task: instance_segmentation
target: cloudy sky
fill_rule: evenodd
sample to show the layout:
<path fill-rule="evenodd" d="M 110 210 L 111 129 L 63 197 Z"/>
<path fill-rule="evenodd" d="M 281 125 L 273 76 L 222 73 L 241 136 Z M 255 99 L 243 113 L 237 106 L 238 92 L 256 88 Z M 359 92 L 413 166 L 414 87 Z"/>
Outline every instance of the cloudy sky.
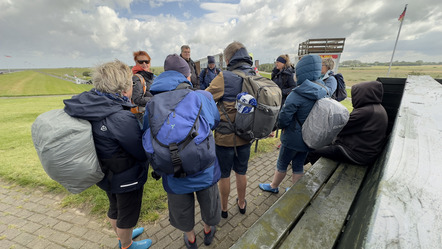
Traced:
<path fill-rule="evenodd" d="M 198 0 L 20 0 L 0 0 L 0 68 L 42 68 L 65 67 L 91 67 L 114 59 L 118 59 L 133 66 L 132 52 L 136 50 L 145 50 L 152 56 L 152 66 L 162 66 L 166 56 L 171 53 L 179 53 L 181 45 L 188 44 L 191 48 L 191 57 L 195 60 L 221 52 L 232 41 L 241 41 L 261 64 L 272 62 L 281 54 L 297 54 L 299 43 L 314 38 L 346 38 L 344 50 L 341 60 L 360 60 L 364 62 L 390 62 L 400 23 L 398 19 L 407 2 L 408 6 L 394 58 L 395 61 L 421 61 L 442 62 L 442 5 L 440 0 L 387 1 L 383 0 L 343 0 L 335 1 L 313 0 L 219 0 L 212 1 Z"/>

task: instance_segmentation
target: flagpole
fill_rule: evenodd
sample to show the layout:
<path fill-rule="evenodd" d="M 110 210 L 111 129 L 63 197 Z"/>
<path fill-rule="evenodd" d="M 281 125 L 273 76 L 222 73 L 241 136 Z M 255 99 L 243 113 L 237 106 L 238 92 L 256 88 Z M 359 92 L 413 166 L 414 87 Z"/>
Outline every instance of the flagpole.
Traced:
<path fill-rule="evenodd" d="M 405 18 L 405 12 L 407 8 L 408 3 L 407 5 L 406 3 L 405 7 L 401 21 L 397 36 L 394 47 L 391 59 L 389 66 L 389 67 L 388 71 L 387 76 L 389 76 L 390 72 L 393 59 L 397 44 L 400 33 L 404 18 Z"/>

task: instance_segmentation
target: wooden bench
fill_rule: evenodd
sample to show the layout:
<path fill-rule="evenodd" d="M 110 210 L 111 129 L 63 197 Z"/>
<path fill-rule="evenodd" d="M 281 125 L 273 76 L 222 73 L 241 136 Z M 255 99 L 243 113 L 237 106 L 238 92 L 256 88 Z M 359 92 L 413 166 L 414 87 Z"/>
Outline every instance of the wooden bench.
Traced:
<path fill-rule="evenodd" d="M 231 248 L 331 248 L 338 237 L 345 222 L 347 214 L 366 173 L 367 167 L 355 165 L 338 163 L 328 159 L 322 158 L 306 172 L 305 176 L 294 185 L 262 216 L 255 223 Z"/>
<path fill-rule="evenodd" d="M 277 200 L 231 248 L 441 248 L 442 236 L 442 99 L 442 85 L 428 76 L 410 76 L 406 79 L 378 78 L 384 85 L 384 96 L 383 103 L 390 119 L 389 126 L 390 138 L 383 152 L 372 167 L 342 164 L 323 158 L 313 165 L 303 178 Z"/>

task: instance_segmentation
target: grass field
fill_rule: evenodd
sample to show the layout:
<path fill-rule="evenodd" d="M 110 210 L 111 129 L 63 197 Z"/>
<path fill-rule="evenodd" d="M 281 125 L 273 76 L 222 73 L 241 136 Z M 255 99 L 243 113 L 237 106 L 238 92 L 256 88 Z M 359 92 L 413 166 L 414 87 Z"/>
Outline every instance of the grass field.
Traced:
<path fill-rule="evenodd" d="M 71 82 L 60 80 L 35 71 L 24 71 L 0 75 L 0 97 L 11 96 L 54 95 L 67 94 L 67 96 L 55 96 L 12 98 L 0 98 L 0 159 L 0 177 L 10 180 L 14 183 L 31 187 L 42 186 L 49 191 L 66 194 L 62 204 L 88 209 L 94 214 L 104 217 L 107 209 L 107 197 L 98 187 L 94 186 L 77 195 L 70 194 L 60 185 L 48 177 L 41 165 L 32 143 L 31 134 L 31 126 L 37 116 L 42 113 L 54 109 L 63 108 L 63 99 L 70 98 L 70 95 L 79 93 L 90 89 L 92 85 L 77 85 Z M 155 181 L 150 176 L 145 186 L 145 193 L 143 197 L 143 204 L 140 221 L 147 222 L 156 220 L 167 207 L 166 196 L 160 181 Z M 379 77 L 385 77 L 388 67 L 371 67 L 369 68 L 343 68 L 339 70 L 345 77 L 348 87 L 358 82 L 375 80 Z M 419 67 L 393 67 L 390 76 L 404 78 L 409 74 L 428 74 L 435 78 L 442 78 L 442 66 L 421 66 Z M 279 139 L 275 137 L 259 141 L 258 154 L 273 150 Z M 342 102 L 350 111 L 352 108 L 350 100 L 345 100 Z M 252 159 L 255 155 L 253 144 L 252 146 Z M 58 70 L 49 70 L 45 73 L 52 73 Z M 263 71 L 263 76 L 270 76 Z"/>
<path fill-rule="evenodd" d="M 5 74 L 0 74 L 0 97 L 17 96 L 31 96 L 72 94 L 83 92 L 91 89 L 93 85 L 77 84 L 57 78 L 49 76 L 39 72 L 27 70 L 23 71 Z"/>

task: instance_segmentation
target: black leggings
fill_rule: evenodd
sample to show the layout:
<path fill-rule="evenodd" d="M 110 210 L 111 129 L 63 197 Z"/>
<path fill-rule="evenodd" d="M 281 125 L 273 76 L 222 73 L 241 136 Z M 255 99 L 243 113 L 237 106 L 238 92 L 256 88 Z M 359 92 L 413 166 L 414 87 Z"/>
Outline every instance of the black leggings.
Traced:
<path fill-rule="evenodd" d="M 313 151 L 308 153 L 308 155 L 305 161 L 304 165 L 310 162 L 313 165 L 320 157 L 324 157 L 337 161 L 346 163 L 357 164 L 357 162 L 356 162 L 350 158 L 348 156 L 343 148 L 339 145 L 329 145 Z"/>

